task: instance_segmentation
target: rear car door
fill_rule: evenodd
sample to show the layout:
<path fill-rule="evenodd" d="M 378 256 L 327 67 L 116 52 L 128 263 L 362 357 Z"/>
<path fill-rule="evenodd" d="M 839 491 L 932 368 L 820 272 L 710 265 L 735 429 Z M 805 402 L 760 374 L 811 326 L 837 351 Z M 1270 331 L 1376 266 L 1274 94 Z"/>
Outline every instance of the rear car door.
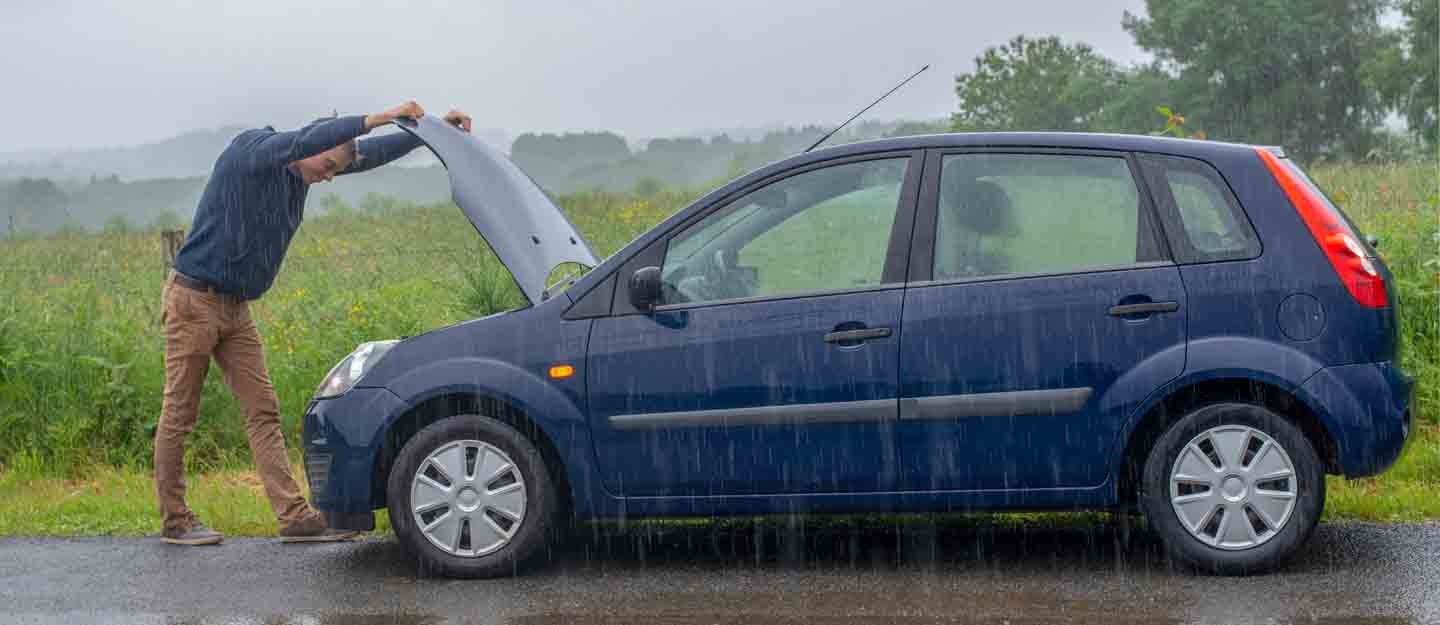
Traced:
<path fill-rule="evenodd" d="M 919 151 L 864 156 L 816 165 L 762 182 L 737 197 L 687 221 L 619 269 L 614 315 L 594 321 L 588 352 L 589 411 L 598 461 L 608 490 L 627 496 L 666 496 L 875 491 L 894 487 L 899 337 L 905 268 L 920 170 Z M 662 267 L 662 302 L 653 312 L 630 309 L 625 285 L 635 270 L 647 266 Z"/>
<path fill-rule="evenodd" d="M 1184 370 L 1186 295 L 1177 268 L 1169 259 L 1150 204 L 1130 156 L 1103 151 L 979 150 L 930 153 L 920 202 L 910 284 L 905 296 L 900 359 L 901 409 L 897 431 L 903 490 L 992 490 L 1098 486 L 1105 481 L 1119 430 L 1140 399 Z"/>

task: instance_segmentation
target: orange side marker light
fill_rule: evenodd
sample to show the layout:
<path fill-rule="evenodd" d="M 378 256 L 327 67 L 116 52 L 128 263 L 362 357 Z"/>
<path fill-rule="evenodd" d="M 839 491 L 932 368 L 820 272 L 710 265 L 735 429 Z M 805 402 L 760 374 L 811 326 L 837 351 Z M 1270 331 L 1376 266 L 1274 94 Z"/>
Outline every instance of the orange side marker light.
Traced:
<path fill-rule="evenodd" d="M 549 376 L 553 379 L 565 379 L 571 377 L 574 373 L 574 367 L 570 365 L 556 365 L 549 368 Z"/>

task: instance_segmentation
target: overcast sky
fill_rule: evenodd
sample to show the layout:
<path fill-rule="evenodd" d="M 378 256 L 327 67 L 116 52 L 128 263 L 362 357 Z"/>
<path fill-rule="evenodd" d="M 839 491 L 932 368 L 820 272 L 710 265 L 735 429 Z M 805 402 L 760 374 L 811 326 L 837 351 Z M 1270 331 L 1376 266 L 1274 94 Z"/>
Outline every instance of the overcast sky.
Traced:
<path fill-rule="evenodd" d="M 867 1 L 756 0 L 628 2 L 433 0 L 385 3 L 363 0 L 263 0 L 174 2 L 129 0 L 0 0 L 0 117 L 11 121 L 0 142 L 0 152 L 131 144 L 157 140 L 192 129 L 233 124 L 291 126 L 328 111 L 370 113 L 412 97 L 433 112 L 457 106 L 473 114 L 477 125 L 511 132 L 611 129 L 635 138 L 686 134 L 715 128 L 810 123 L 837 123 L 925 63 L 933 68 L 869 114 L 874 119 L 943 117 L 954 110 L 953 77 L 972 68 L 975 54 L 1016 34 L 1055 35 L 1090 44 L 1123 64 L 1144 58 L 1120 25 L 1123 10 L 1141 11 L 1143 0 Z"/>

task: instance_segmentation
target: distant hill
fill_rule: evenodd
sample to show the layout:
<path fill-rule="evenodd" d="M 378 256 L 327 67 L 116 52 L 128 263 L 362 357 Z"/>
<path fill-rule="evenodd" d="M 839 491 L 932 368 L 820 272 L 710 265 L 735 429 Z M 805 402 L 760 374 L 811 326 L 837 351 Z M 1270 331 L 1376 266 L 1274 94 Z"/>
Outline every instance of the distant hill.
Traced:
<path fill-rule="evenodd" d="M 11 179 L 20 177 L 62 179 L 117 176 L 123 180 L 178 178 L 206 175 L 224 146 L 243 129 L 239 125 L 210 130 L 195 130 L 158 142 L 127 147 L 55 152 L 22 152 L 0 153 L 0 179 Z"/>
<path fill-rule="evenodd" d="M 0 181 L 22 178 L 47 178 L 55 180 L 86 180 L 92 177 L 103 178 L 115 176 L 124 181 L 207 176 L 216 159 L 234 136 L 247 128 L 242 126 L 228 126 L 216 129 L 189 131 L 161 141 L 133 146 L 84 150 L 0 152 Z M 506 131 L 495 129 L 475 129 L 476 135 L 494 147 L 508 152 L 510 138 Z M 435 164 L 434 158 L 427 153 L 415 153 L 400 163 L 419 166 Z"/>
<path fill-rule="evenodd" d="M 241 127 L 188 132 L 164 141 L 131 147 L 51 153 L 0 153 L 0 237 L 13 221 L 17 231 L 50 232 L 67 225 L 95 229 L 189 222 L 215 159 Z M 547 192 L 561 194 L 590 189 L 621 191 L 667 187 L 693 189 L 708 187 L 803 150 L 828 130 L 818 126 L 753 131 L 741 130 L 742 141 L 729 136 L 659 138 L 633 143 L 612 132 L 519 135 L 505 151 Z M 353 207 L 365 207 L 367 195 L 380 194 L 412 202 L 432 202 L 450 198 L 448 174 L 428 150 L 417 150 L 394 165 L 311 187 L 307 211 L 316 214 L 337 197 Z M 837 134 L 827 145 L 887 136 L 941 131 L 946 127 L 942 119 L 923 122 L 861 122 Z M 508 137 L 503 131 L 476 129 L 476 135 L 491 145 Z"/>

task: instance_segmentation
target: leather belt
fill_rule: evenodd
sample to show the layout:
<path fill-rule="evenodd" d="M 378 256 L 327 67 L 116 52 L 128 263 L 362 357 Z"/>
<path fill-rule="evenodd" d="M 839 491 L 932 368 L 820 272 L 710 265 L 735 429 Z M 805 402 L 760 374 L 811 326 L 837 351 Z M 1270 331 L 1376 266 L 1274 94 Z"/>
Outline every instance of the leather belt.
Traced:
<path fill-rule="evenodd" d="M 216 286 L 204 281 L 179 272 L 175 271 L 172 278 L 175 283 L 181 286 L 200 292 L 212 292 L 221 297 L 236 301 L 237 302 L 243 301 L 241 298 L 225 293 Z"/>

